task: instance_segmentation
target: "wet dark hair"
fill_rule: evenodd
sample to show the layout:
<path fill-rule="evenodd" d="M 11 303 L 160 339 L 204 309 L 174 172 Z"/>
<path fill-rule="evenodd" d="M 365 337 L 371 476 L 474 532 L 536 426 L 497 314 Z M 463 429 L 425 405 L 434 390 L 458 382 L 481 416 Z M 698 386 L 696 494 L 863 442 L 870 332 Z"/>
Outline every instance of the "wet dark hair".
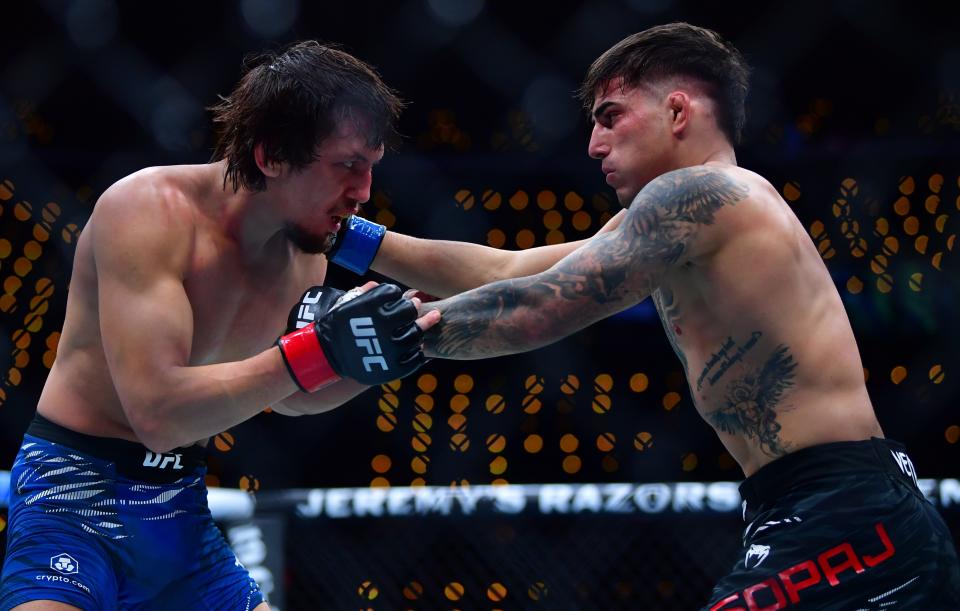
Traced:
<path fill-rule="evenodd" d="M 342 50 L 314 41 L 304 41 L 289 45 L 280 51 L 248 56 L 243 63 L 244 73 L 239 83 L 228 96 L 221 96 L 219 103 L 210 107 L 219 138 L 211 160 L 227 159 L 224 187 L 229 180 L 235 191 L 240 187 L 261 192 L 266 186 L 265 178 L 255 162 L 254 147 L 262 142 L 267 161 L 288 163 L 293 169 L 302 169 L 314 161 L 317 147 L 340 125 L 349 121 L 364 135 L 370 148 L 395 146 L 399 139 L 395 125 L 405 103 L 384 83 L 372 67 Z"/>
<path fill-rule="evenodd" d="M 590 113 L 597 93 L 618 77 L 622 77 L 625 89 L 675 76 L 691 77 L 707 85 L 707 93 L 715 103 L 717 124 L 732 144 L 740 144 L 745 121 L 745 102 L 747 94 L 750 69 L 741 53 L 731 44 L 714 31 L 682 22 L 677 22 L 653 27 L 631 35 L 617 43 L 592 63 L 578 92 L 578 97 Z"/>

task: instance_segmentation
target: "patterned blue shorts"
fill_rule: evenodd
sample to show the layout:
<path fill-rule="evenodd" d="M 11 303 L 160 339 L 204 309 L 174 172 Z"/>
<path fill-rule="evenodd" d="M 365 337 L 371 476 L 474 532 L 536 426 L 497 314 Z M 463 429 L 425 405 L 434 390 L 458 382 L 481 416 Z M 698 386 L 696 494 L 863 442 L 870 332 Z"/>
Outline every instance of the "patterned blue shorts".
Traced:
<path fill-rule="evenodd" d="M 124 609 L 252 609 L 265 600 L 259 588 L 235 556 L 211 518 L 206 496 L 204 450 L 196 446 L 164 454 L 153 454 L 137 443 L 79 435 L 38 416 L 28 431 L 11 472 L 7 553 L 0 581 L 0 610 L 4 611 L 30 600 L 55 600 L 87 610 Z"/>

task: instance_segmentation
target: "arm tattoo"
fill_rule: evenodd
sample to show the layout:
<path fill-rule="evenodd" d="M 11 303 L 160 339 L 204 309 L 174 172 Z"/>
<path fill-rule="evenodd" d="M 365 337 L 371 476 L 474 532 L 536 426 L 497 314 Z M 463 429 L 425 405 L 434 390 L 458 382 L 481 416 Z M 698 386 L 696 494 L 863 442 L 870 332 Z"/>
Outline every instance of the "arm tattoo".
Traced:
<path fill-rule="evenodd" d="M 779 438 L 780 425 L 776 419 L 776 409 L 780 404 L 784 391 L 793 386 L 796 364 L 786 345 L 779 345 L 761 368 L 729 383 L 726 396 L 719 408 L 705 414 L 706 419 L 718 430 L 734 435 L 743 435 L 758 442 L 762 452 L 773 457 L 783 456 L 788 449 Z"/>
<path fill-rule="evenodd" d="M 701 226 L 714 224 L 716 211 L 745 199 L 748 188 L 716 168 L 697 166 L 667 173 L 652 181 L 637 195 L 621 225 L 614 231 L 598 235 L 550 269 L 533 276 L 496 282 L 426 306 L 441 310 L 442 321 L 425 334 L 425 350 L 430 355 L 459 359 L 483 358 L 526 351 L 551 343 L 603 318 L 636 304 L 655 290 L 669 270 L 684 259 Z"/>

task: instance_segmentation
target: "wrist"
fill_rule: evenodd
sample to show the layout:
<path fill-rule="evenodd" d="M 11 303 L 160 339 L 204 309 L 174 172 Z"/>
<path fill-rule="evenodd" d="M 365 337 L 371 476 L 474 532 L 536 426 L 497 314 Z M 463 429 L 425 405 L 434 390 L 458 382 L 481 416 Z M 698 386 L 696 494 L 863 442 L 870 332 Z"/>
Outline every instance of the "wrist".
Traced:
<path fill-rule="evenodd" d="M 281 337 L 276 341 L 289 374 L 301 390 L 309 393 L 323 388 L 341 379 L 323 350 L 316 332 L 315 325 L 311 324 Z"/>
<path fill-rule="evenodd" d="M 338 239 L 334 252 L 330 256 L 331 261 L 356 273 L 361 275 L 366 273 L 377 254 L 386 232 L 386 227 L 356 216 L 352 216 L 344 220 L 345 227 Z"/>

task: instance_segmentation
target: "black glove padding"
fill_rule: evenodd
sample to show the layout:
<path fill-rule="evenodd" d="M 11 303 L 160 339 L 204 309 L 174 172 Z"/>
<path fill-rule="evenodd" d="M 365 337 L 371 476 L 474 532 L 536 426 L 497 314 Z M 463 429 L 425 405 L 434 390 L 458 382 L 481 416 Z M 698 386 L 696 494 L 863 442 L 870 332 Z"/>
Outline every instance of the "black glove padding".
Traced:
<path fill-rule="evenodd" d="M 402 290 L 394 284 L 382 284 L 369 291 L 326 312 L 315 324 L 321 346 L 330 364 L 339 375 L 351 378 L 368 385 L 378 385 L 414 373 L 424 362 L 422 347 L 422 332 L 415 323 L 418 313 L 412 302 L 402 298 Z"/>
<path fill-rule="evenodd" d="M 343 295 L 344 291 L 332 287 L 314 286 L 307 290 L 290 312 L 287 321 L 287 327 L 285 333 L 291 333 L 317 321 L 329 310 L 333 307 L 338 298 Z"/>

